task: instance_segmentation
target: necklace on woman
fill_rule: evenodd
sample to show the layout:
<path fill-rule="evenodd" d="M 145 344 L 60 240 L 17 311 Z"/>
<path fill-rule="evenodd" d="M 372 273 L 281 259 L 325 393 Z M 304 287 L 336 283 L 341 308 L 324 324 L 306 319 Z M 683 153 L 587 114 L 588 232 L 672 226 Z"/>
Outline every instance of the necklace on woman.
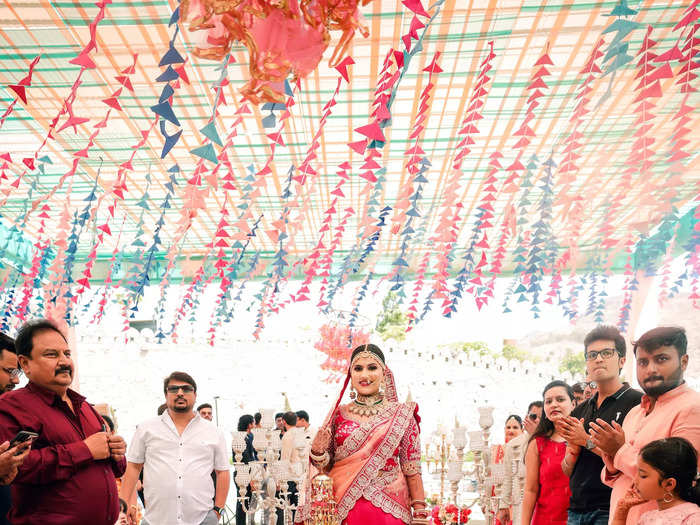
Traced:
<path fill-rule="evenodd" d="M 358 395 L 356 399 L 348 406 L 348 411 L 362 417 L 369 417 L 377 415 L 384 406 L 384 396 L 379 394 L 373 394 L 375 395 L 366 396 Z"/>

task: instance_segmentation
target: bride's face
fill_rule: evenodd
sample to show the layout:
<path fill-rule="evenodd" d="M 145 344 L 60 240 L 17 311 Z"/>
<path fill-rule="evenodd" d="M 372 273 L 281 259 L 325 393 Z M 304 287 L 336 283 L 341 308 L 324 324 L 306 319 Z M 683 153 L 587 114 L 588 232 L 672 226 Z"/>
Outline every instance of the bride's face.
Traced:
<path fill-rule="evenodd" d="M 359 357 L 353 364 L 351 370 L 351 381 L 352 385 L 359 395 L 368 396 L 376 394 L 384 377 L 384 370 L 376 359 L 369 357 Z"/>

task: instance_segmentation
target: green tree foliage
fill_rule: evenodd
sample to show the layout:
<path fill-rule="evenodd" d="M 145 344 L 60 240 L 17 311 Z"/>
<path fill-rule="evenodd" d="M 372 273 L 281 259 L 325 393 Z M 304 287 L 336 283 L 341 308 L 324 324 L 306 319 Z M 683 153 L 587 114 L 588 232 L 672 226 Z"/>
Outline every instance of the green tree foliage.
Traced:
<path fill-rule="evenodd" d="M 474 342 L 462 342 L 451 345 L 453 348 L 461 350 L 466 353 L 475 352 L 482 356 L 490 356 L 494 358 L 503 357 L 509 360 L 514 359 L 522 362 L 528 360 L 534 362 L 542 361 L 540 357 L 528 351 L 509 344 L 505 344 L 500 352 L 493 351 L 485 342 L 479 341 Z"/>
<path fill-rule="evenodd" d="M 398 341 L 404 340 L 406 336 L 406 330 L 408 326 L 408 317 L 400 308 L 399 298 L 395 292 L 389 292 L 385 297 L 382 303 L 382 311 L 379 316 L 376 327 L 376 332 L 385 340 L 392 338 Z"/>
<path fill-rule="evenodd" d="M 482 356 L 496 356 L 496 355 L 485 342 L 479 341 L 474 342 L 468 342 L 456 343 L 455 347 L 461 350 L 466 353 L 475 352 Z"/>
<path fill-rule="evenodd" d="M 535 357 L 526 350 L 520 349 L 513 345 L 509 344 L 504 344 L 502 349 L 502 353 L 503 357 L 509 360 L 514 359 L 521 361 L 529 360 L 534 361 Z"/>
<path fill-rule="evenodd" d="M 559 368 L 560 372 L 568 371 L 572 374 L 576 374 L 579 373 L 584 374 L 586 373 L 585 360 L 584 356 L 582 352 L 575 352 L 570 349 L 567 349 Z"/>

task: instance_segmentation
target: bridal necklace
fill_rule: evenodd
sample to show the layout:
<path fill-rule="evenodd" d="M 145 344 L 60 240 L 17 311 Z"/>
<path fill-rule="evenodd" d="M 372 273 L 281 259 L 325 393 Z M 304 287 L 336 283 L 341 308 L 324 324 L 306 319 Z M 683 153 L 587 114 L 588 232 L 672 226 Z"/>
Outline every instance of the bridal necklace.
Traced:
<path fill-rule="evenodd" d="M 348 406 L 348 411 L 362 417 L 369 417 L 377 415 L 384 406 L 385 397 L 381 394 L 378 393 L 370 396 L 363 396 L 358 394 L 356 399 Z"/>

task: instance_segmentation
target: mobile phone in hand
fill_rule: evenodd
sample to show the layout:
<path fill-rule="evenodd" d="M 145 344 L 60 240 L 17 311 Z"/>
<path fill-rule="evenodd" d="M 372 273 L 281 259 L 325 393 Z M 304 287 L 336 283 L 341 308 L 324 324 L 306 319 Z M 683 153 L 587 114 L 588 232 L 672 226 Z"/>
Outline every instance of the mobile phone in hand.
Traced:
<path fill-rule="evenodd" d="M 9 447 L 10 448 L 14 446 L 27 441 L 38 437 L 38 434 L 30 431 L 20 430 L 17 434 L 11 441 Z"/>

